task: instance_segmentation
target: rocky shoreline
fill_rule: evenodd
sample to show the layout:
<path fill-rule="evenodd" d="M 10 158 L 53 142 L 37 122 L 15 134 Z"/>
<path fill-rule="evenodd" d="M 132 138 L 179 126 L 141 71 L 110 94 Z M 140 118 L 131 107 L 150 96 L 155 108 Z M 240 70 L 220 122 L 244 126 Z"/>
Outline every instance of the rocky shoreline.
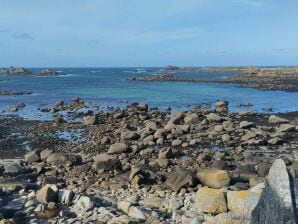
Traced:
<path fill-rule="evenodd" d="M 214 110 L 203 110 L 198 107 L 192 111 L 180 112 L 171 110 L 164 112 L 140 103 L 133 104 L 121 110 L 116 108 L 106 112 L 96 112 L 86 106 L 82 99 L 78 98 L 67 104 L 60 100 L 53 108 L 49 108 L 43 111 L 54 115 L 53 121 L 31 121 L 13 116 L 0 116 L 0 143 L 1 147 L 0 172 L 0 219 L 2 223 L 152 223 L 214 224 L 223 223 L 265 223 L 264 219 L 268 198 L 277 205 L 284 206 L 278 197 L 272 196 L 272 190 L 277 183 L 283 184 L 284 191 L 278 196 L 293 200 L 288 193 L 291 189 L 290 181 L 298 178 L 298 113 L 271 115 L 260 115 L 253 111 L 242 110 L 236 113 L 228 113 L 228 102 L 217 101 Z M 295 209 L 294 202 L 283 209 L 287 216 L 280 215 L 280 220 L 295 223 Z M 64 111 L 69 111 L 72 116 L 67 118 L 58 113 Z M 278 208 L 273 207 L 271 212 L 279 214 Z M 88 109 L 82 113 L 81 108 Z"/>
<path fill-rule="evenodd" d="M 2 95 L 6 95 L 4 96 L 9 95 L 31 95 L 32 93 L 33 92 L 26 91 L 22 91 L 6 90 L 0 90 L 0 96 Z"/>
<path fill-rule="evenodd" d="M 24 68 L 20 67 L 12 67 L 12 66 L 8 68 L 0 68 L 0 75 L 17 76 L 25 76 L 23 77 L 30 76 L 55 76 L 60 75 L 62 74 L 52 69 L 46 68 L 48 69 L 44 69 L 36 73 L 34 73 Z"/>
<path fill-rule="evenodd" d="M 127 80 L 134 81 L 144 81 L 149 82 L 153 81 L 162 82 L 189 82 L 212 83 L 225 83 L 234 84 L 240 87 L 247 88 L 253 88 L 263 90 L 281 90 L 291 92 L 298 92 L 298 69 L 295 67 L 291 68 L 273 69 L 268 68 L 264 69 L 258 69 L 251 67 L 253 68 L 249 68 L 237 71 L 237 69 L 231 70 L 227 70 L 223 68 L 214 70 L 206 69 L 210 72 L 232 72 L 236 75 L 222 78 L 197 78 L 175 75 L 176 71 L 181 72 L 181 70 L 165 70 L 170 72 L 163 74 L 150 75 L 142 77 L 131 77 Z M 183 70 L 183 72 L 206 72 L 206 70 Z"/>

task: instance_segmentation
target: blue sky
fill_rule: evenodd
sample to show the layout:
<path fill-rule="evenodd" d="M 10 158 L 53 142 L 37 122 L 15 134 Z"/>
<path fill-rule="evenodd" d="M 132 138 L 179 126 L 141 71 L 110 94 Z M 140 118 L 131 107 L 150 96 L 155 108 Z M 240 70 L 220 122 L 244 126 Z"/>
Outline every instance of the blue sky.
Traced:
<path fill-rule="evenodd" d="M 298 0 L 147 0 L 0 0 L 0 66 L 51 67 L 85 67 L 92 66 L 96 67 L 107 66 L 115 67 L 136 66 L 164 66 L 168 64 L 183 66 L 260 65 L 298 65 Z"/>

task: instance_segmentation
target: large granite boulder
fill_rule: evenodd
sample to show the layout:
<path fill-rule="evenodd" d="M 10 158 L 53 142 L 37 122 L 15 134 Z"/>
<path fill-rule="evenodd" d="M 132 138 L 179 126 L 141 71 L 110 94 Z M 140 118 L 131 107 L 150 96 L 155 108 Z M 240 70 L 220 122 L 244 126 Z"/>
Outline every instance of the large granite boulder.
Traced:
<path fill-rule="evenodd" d="M 205 185 L 209 187 L 218 189 L 224 187 L 228 186 L 230 179 L 228 172 L 224 170 L 210 169 L 200 169 L 199 171 L 198 169 L 197 175 L 198 179 Z"/>
<path fill-rule="evenodd" d="M 196 193 L 195 199 L 195 203 L 199 212 L 207 213 L 216 214 L 227 211 L 227 206 L 225 197 L 223 192 L 217 189 L 214 189 L 206 187 L 201 187 Z"/>
<path fill-rule="evenodd" d="M 249 218 L 250 217 L 253 210 L 256 206 L 259 200 L 260 196 L 260 194 L 249 190 L 243 190 L 239 191 L 228 191 L 227 194 L 227 201 L 229 210 L 235 214 L 239 216 L 247 217 Z"/>
<path fill-rule="evenodd" d="M 251 224 L 296 224 L 298 219 L 297 213 L 297 209 L 294 197 L 297 185 L 292 184 L 295 182 L 290 179 L 287 171 L 286 166 L 283 160 L 277 158 L 270 169 L 269 174 L 267 180 L 266 186 L 257 205 L 252 213 Z"/>

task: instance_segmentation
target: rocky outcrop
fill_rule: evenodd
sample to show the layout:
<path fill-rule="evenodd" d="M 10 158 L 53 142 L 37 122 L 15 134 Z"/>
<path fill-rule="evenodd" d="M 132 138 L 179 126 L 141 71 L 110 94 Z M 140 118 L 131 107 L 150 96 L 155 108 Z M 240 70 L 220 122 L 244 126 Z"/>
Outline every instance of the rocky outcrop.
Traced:
<path fill-rule="evenodd" d="M 32 93 L 33 92 L 25 91 L 19 91 L 5 90 L 0 90 L 0 96 L 2 95 L 6 96 L 4 95 L 31 95 Z"/>
<path fill-rule="evenodd" d="M 138 81 L 149 81 L 172 82 L 193 82 L 216 83 L 231 83 L 241 87 L 249 88 L 253 88 L 265 90 L 275 90 L 294 91 L 294 92 L 298 91 L 298 68 L 296 67 L 289 68 L 268 68 L 256 69 L 253 71 L 250 69 L 244 68 L 239 70 L 230 68 L 238 75 L 221 78 L 198 78 L 186 76 L 179 76 L 174 73 L 178 71 L 181 72 L 181 70 L 177 69 L 168 70 L 163 74 L 148 75 L 143 77 L 131 77 L 127 80 Z M 189 70 L 183 70 L 188 73 L 189 71 L 201 73 L 205 71 L 201 69 L 191 69 Z M 210 69 L 209 72 L 225 71 L 225 68 L 219 68 L 217 69 Z"/>
<path fill-rule="evenodd" d="M 39 75 L 44 76 L 55 76 L 59 74 L 57 71 L 50 69 L 45 69 L 41 71 Z"/>
<path fill-rule="evenodd" d="M 24 76 L 28 75 L 32 75 L 33 74 L 24 68 L 20 67 L 11 67 L 9 68 L 4 68 L 0 70 L 0 74 L 5 75 L 20 75 Z"/>
<path fill-rule="evenodd" d="M 273 164 L 270 169 L 269 174 L 267 180 L 266 186 L 256 207 L 252 213 L 252 224 L 296 224 L 298 219 L 297 210 L 292 182 L 288 174 L 286 166 L 283 160 L 277 159 Z"/>

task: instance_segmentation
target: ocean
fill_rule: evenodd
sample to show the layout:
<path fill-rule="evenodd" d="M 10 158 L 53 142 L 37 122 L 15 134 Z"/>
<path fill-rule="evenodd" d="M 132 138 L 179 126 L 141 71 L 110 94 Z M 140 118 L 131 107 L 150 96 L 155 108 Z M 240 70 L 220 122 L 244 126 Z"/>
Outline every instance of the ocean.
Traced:
<path fill-rule="evenodd" d="M 218 100 L 224 100 L 229 101 L 229 105 L 230 111 L 237 111 L 243 109 L 255 110 L 264 113 L 263 107 L 272 107 L 274 112 L 289 112 L 298 110 L 298 93 L 292 93 L 280 91 L 265 91 L 253 89 L 236 87 L 231 84 L 198 83 L 178 82 L 138 82 L 128 81 L 127 78 L 132 76 L 137 77 L 156 73 L 160 68 L 145 68 L 142 70 L 135 68 L 53 68 L 63 73 L 64 75 L 49 77 L 38 77 L 0 76 L 0 90 L 32 91 L 33 95 L 11 96 L 0 96 L 0 110 L 6 110 L 10 106 L 15 105 L 17 101 L 21 101 L 25 103 L 26 107 L 14 113 L 29 119 L 46 119 L 44 114 L 36 109 L 50 106 L 54 106 L 56 101 L 61 100 L 66 102 L 75 97 L 79 97 L 94 104 L 99 105 L 101 110 L 105 110 L 109 107 L 123 107 L 128 104 L 135 102 L 141 102 L 148 103 L 150 107 L 157 107 L 163 110 L 170 106 L 171 108 L 182 111 L 191 109 L 190 105 L 199 104 L 211 104 Z M 195 74 L 189 73 L 184 75 L 198 77 L 220 77 L 234 75 L 230 73 L 209 73 Z M 240 108 L 239 104 L 253 103 L 251 107 Z M 42 70 L 41 68 L 28 68 L 29 71 L 36 72 Z"/>

